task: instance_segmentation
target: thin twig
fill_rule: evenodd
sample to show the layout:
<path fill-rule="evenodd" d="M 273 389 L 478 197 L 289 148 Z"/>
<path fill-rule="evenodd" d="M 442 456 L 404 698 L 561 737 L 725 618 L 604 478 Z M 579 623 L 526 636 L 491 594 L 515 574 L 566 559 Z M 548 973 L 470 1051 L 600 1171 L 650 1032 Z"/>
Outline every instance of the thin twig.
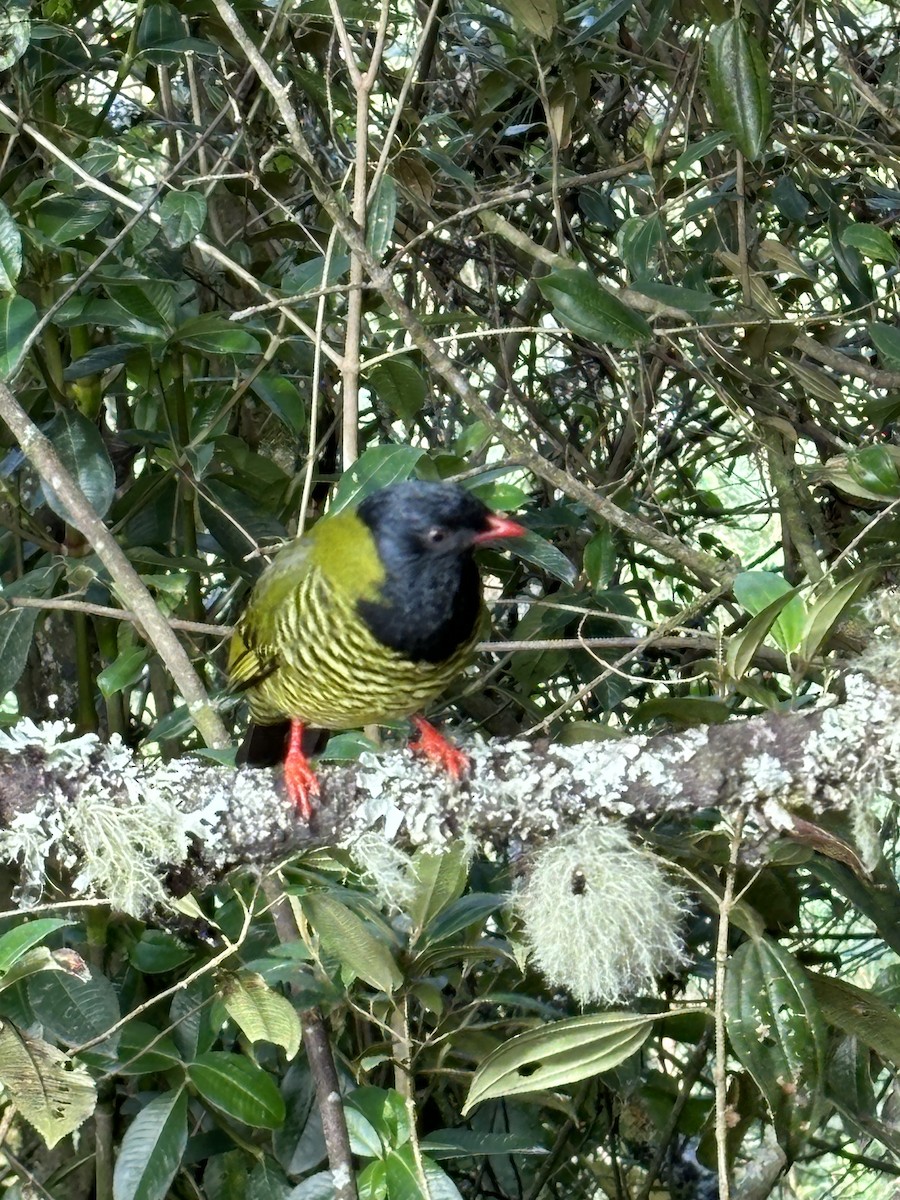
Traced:
<path fill-rule="evenodd" d="M 715 955 L 715 1007 L 714 1012 L 715 1046 L 714 1081 L 715 1089 L 715 1123 L 719 1192 L 719 1200 L 730 1200 L 730 1180 L 727 1139 L 729 1124 L 727 1093 L 727 1049 L 724 994 L 728 956 L 728 943 L 730 924 L 730 913 L 733 906 L 736 873 L 744 818 L 740 813 L 735 820 L 728 866 L 726 870 L 724 890 L 720 903 Z"/>

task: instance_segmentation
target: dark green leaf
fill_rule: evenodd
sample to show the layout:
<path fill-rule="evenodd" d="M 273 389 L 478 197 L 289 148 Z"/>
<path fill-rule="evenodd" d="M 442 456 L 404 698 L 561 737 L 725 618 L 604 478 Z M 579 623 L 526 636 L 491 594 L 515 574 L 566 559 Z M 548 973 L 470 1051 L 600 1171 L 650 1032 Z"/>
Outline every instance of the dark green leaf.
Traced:
<path fill-rule="evenodd" d="M 261 346 L 256 337 L 235 323 L 215 314 L 209 314 L 190 319 L 182 324 L 171 337 L 171 343 L 196 349 L 206 354 L 257 355 L 261 352 Z"/>
<path fill-rule="evenodd" d="M 742 18 L 736 17 L 725 21 L 711 33 L 708 45 L 708 67 L 711 95 L 721 124 L 731 135 L 738 149 L 751 161 L 755 161 L 764 148 L 772 117 L 772 108 L 767 64 L 760 43 L 748 33 Z"/>
<path fill-rule="evenodd" d="M 73 922 L 58 918 L 42 918 L 24 922 L 0 936 L 0 975 L 4 975 L 28 950 L 42 942 L 48 936 L 59 929 L 70 926 Z"/>
<path fill-rule="evenodd" d="M 79 486 L 98 516 L 104 516 L 112 503 L 115 493 L 115 473 L 105 445 L 96 425 L 75 409 L 60 409 L 45 432 L 63 464 Z M 49 506 L 62 518 L 76 524 L 68 510 L 45 479 L 43 484 L 45 497 Z"/>
<path fill-rule="evenodd" d="M 426 398 L 426 383 L 421 373 L 409 358 L 403 355 L 388 359 L 372 368 L 365 376 L 367 383 L 371 386 L 379 400 L 391 414 L 395 415 L 407 424 L 411 423 L 421 410 Z"/>
<path fill-rule="evenodd" d="M 150 650 L 144 646 L 133 646 L 126 649 L 107 667 L 97 674 L 97 683 L 102 695 L 108 697 L 133 685 L 141 677 L 144 667 L 150 656 Z"/>
<path fill-rule="evenodd" d="M 729 960 L 724 1000 L 729 1040 L 738 1059 L 755 1080 L 768 1105 L 780 1140 L 795 1154 L 811 1129 L 817 1129 L 822 1105 L 827 1038 L 818 1004 L 806 974 L 793 957 L 781 945 L 759 934 L 740 945 Z"/>
<path fill-rule="evenodd" d="M 0 698 L 13 689 L 25 668 L 36 622 L 41 611 L 36 608 L 14 607 L 0 614 Z M 62 566 L 41 567 L 28 573 L 20 579 L 0 589 L 0 597 L 7 600 L 17 596 L 37 598 L 51 594 L 62 572 Z"/>
<path fill-rule="evenodd" d="M 25 350 L 25 342 L 37 322 L 37 312 L 31 301 L 18 295 L 0 297 L 0 379 L 9 380 L 14 376 Z"/>
<path fill-rule="evenodd" d="M 870 338 L 885 366 L 895 369 L 900 366 L 900 329 L 894 326 L 873 322 L 868 322 L 867 327 Z"/>
<path fill-rule="evenodd" d="M 538 1143 L 532 1138 L 516 1134 L 479 1132 L 475 1130 L 462 1128 L 439 1130 L 420 1139 L 421 1148 L 433 1159 L 438 1160 L 481 1155 L 508 1154 L 542 1155 L 547 1153 L 547 1147 Z"/>
<path fill-rule="evenodd" d="M 170 246 L 176 248 L 189 242 L 201 231 L 206 218 L 207 206 L 205 196 L 200 191 L 171 191 L 165 196 L 159 208 L 159 214 L 163 222 L 163 234 Z"/>
<path fill-rule="evenodd" d="M 13 292 L 22 267 L 22 237 L 17 225 L 5 204 L 0 201 L 0 291 Z"/>
<path fill-rule="evenodd" d="M 111 210 L 111 202 L 104 200 L 92 200 L 60 195 L 54 195 L 40 203 L 34 210 L 35 227 L 54 245 L 61 246 L 73 241 L 92 231 L 106 220 Z"/>
<path fill-rule="evenodd" d="M 156 974 L 169 972 L 188 961 L 192 957 L 190 949 L 171 934 L 159 929 L 146 929 L 139 940 L 132 948 L 129 956 L 132 963 L 137 970 L 145 974 Z"/>
<path fill-rule="evenodd" d="M 187 1066 L 188 1078 L 204 1100 L 230 1117 L 255 1128 L 275 1129 L 283 1122 L 285 1114 L 284 1102 L 272 1078 L 264 1071 L 243 1056 L 222 1051 L 212 1051 L 198 1057 Z"/>
<path fill-rule="evenodd" d="M 380 260 L 390 244 L 397 210 L 397 191 L 395 182 L 389 174 L 385 173 L 379 184 L 369 209 L 366 226 L 366 241 L 368 250 L 374 259 Z"/>
<path fill-rule="evenodd" d="M 349 506 L 355 506 L 372 492 L 391 483 L 410 478 L 424 453 L 422 449 L 405 445 L 389 444 L 368 449 L 343 475 L 332 497 L 329 512 L 336 513 Z"/>
<path fill-rule="evenodd" d="M 302 898 L 303 908 L 326 953 L 334 957 L 346 968 L 375 988 L 390 993 L 402 983 L 402 975 L 388 947 L 373 934 L 356 914 L 335 898 L 321 893 L 312 893 Z"/>
<path fill-rule="evenodd" d="M 477 1068 L 462 1113 L 464 1117 L 477 1104 L 488 1099 L 556 1088 L 610 1070 L 635 1052 L 649 1036 L 653 1022 L 660 1017 L 621 1012 L 606 1012 L 556 1022 L 515 1036 L 490 1053 Z"/>
<path fill-rule="evenodd" d="M 632 348 L 652 338 L 652 329 L 642 316 L 630 309 L 586 271 L 574 269 L 556 269 L 536 281 L 540 291 L 551 303 L 560 322 L 575 333 L 598 344 L 611 344 L 620 348 Z"/>
<path fill-rule="evenodd" d="M 141 1021 L 131 1021 L 120 1032 L 117 1050 L 116 1073 L 125 1076 L 165 1072 L 182 1066 L 182 1059 L 174 1042 L 170 1036 L 156 1027 Z"/>
<path fill-rule="evenodd" d="M 37 1019 L 52 1036 L 65 1045 L 78 1045 L 104 1035 L 120 1018 L 119 1002 L 114 986 L 105 976 L 93 973 L 85 979 L 67 972 L 45 972 L 28 980 L 28 997 Z"/>
<path fill-rule="evenodd" d="M 867 257 L 894 265 L 898 263 L 898 252 L 891 236 L 883 229 L 877 226 L 864 224 L 853 224 L 845 227 L 840 236 L 844 245 L 854 247 Z"/>

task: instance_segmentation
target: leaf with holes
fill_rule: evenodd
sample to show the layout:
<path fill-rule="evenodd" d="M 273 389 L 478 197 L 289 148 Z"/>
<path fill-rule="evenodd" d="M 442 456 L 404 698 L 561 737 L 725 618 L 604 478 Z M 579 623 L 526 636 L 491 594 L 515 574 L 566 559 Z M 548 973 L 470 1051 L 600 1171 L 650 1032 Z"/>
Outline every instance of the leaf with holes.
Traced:
<path fill-rule="evenodd" d="M 815 995 L 802 967 L 789 952 L 769 938 L 759 934 L 740 945 L 728 962 L 724 1000 L 728 1036 L 734 1053 L 756 1082 L 771 1112 L 779 1141 L 794 1155 L 811 1131 L 816 1131 L 822 1110 L 827 1032 Z"/>
<path fill-rule="evenodd" d="M 555 1022 L 513 1037 L 488 1055 L 475 1072 L 462 1114 L 466 1116 L 476 1104 L 488 1099 L 560 1087 L 612 1069 L 643 1045 L 660 1014 L 644 1015 L 622 1012 L 607 1012 Z"/>
<path fill-rule="evenodd" d="M 46 1042 L 28 1036 L 10 1024 L 5 1024 L 0 1032 L 0 1080 L 9 1099 L 38 1132 L 50 1148 L 81 1125 L 94 1111 L 97 1097 L 94 1083 L 84 1066 L 72 1062 L 66 1054 Z"/>

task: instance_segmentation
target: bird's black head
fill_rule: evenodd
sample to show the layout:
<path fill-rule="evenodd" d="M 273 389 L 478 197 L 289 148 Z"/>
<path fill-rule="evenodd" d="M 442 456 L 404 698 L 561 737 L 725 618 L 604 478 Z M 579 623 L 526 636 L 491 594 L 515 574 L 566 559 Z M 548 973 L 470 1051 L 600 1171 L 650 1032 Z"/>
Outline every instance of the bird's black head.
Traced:
<path fill-rule="evenodd" d="M 392 484 L 371 494 L 359 506 L 358 515 L 372 531 L 383 560 L 389 567 L 399 558 L 415 560 L 423 556 L 457 556 L 470 550 L 477 542 L 490 536 L 492 514 L 484 504 L 468 491 L 456 484 L 411 480 Z"/>
<path fill-rule="evenodd" d="M 436 661 L 446 658 L 469 636 L 477 619 L 480 605 L 480 586 L 472 552 L 476 545 L 525 533 L 524 529 L 509 519 L 493 514 L 481 501 L 457 484 L 404 480 L 371 493 L 359 506 L 358 515 L 371 531 L 386 575 L 381 602 L 362 602 L 358 607 L 373 633 L 386 644 L 414 658 Z"/>

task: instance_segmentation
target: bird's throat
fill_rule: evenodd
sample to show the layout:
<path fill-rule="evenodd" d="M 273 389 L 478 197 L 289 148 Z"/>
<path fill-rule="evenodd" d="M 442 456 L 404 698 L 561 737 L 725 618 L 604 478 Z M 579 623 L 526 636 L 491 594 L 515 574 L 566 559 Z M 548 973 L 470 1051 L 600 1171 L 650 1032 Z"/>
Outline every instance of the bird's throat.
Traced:
<path fill-rule="evenodd" d="M 472 557 L 468 554 L 462 558 L 434 559 L 416 563 L 415 570 L 390 573 L 381 590 L 379 601 L 362 600 L 356 605 L 359 613 L 376 640 L 413 660 L 437 663 L 447 660 L 474 635 L 481 609 L 481 589 L 477 568 Z"/>

